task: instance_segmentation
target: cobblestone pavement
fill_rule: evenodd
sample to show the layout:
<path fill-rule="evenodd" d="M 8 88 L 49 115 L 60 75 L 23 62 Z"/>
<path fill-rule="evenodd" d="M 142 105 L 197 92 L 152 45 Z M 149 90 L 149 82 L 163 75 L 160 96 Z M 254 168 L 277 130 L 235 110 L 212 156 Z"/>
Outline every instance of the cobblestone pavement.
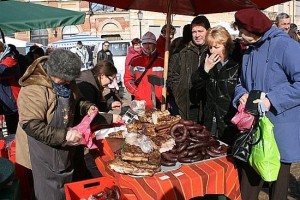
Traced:
<path fill-rule="evenodd" d="M 291 169 L 290 180 L 289 187 L 289 191 L 288 200 L 300 200 L 300 163 L 294 163 L 296 164 L 292 164 Z M 265 189 L 264 190 L 260 192 L 259 196 L 259 200 L 269 200 L 268 191 L 269 190 Z"/>

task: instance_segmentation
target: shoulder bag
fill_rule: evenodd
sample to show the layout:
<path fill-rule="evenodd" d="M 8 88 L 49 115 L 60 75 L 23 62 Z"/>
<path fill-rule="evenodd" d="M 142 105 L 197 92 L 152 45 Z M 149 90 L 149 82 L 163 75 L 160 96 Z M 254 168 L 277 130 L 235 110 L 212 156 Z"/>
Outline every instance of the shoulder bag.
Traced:
<path fill-rule="evenodd" d="M 145 70 L 141 76 L 136 80 L 135 79 L 134 84 L 137 88 L 143 78 L 147 72 L 152 66 L 154 62 L 158 56 L 158 54 L 157 52 L 149 64 L 145 69 Z"/>

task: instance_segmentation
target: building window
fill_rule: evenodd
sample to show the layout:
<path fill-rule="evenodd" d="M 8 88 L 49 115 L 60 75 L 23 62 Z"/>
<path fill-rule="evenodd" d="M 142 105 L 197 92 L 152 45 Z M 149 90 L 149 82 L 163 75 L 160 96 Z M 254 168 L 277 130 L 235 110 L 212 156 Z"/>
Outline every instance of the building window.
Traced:
<path fill-rule="evenodd" d="M 176 32 L 174 36 L 174 39 L 178 37 L 182 37 L 181 27 L 179 26 L 175 26 Z"/>
<path fill-rule="evenodd" d="M 48 44 L 48 31 L 45 29 L 42 29 L 38 30 L 34 30 L 30 31 L 31 38 L 31 42 L 34 43 L 43 44 L 41 45 L 47 46 Z"/>
<path fill-rule="evenodd" d="M 72 26 L 67 26 L 63 27 L 62 32 L 62 37 L 63 39 L 68 38 L 79 33 L 79 32 L 78 28 L 74 25 L 70 25 Z"/>
<path fill-rule="evenodd" d="M 149 26 L 149 31 L 153 33 L 156 37 L 156 40 L 158 38 L 161 32 L 161 27 L 159 26 Z"/>
<path fill-rule="evenodd" d="M 90 7 L 90 8 L 92 12 L 101 11 L 111 12 L 115 11 L 115 7 L 108 6 L 100 4 L 94 3 L 92 3 Z"/>

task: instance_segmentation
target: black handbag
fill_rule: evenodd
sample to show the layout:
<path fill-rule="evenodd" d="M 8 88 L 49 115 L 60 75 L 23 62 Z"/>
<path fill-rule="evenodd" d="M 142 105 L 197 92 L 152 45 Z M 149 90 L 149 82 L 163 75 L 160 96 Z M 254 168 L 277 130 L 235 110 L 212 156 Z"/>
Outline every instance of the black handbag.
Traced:
<path fill-rule="evenodd" d="M 260 140 L 260 136 L 255 142 L 254 138 L 258 125 L 258 116 L 257 119 L 254 120 L 254 124 L 252 126 L 250 130 L 242 131 L 239 134 L 237 138 L 231 148 L 231 152 L 233 156 L 235 158 L 245 162 L 248 162 L 248 160 L 250 156 L 251 150 L 253 145 L 257 144 Z"/>

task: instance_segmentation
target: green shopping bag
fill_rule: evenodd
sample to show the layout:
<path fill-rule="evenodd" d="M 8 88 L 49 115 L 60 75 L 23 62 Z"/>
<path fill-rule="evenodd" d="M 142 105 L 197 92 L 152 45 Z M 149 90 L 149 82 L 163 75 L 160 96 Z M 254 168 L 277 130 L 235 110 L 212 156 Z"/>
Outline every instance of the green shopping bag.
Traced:
<path fill-rule="evenodd" d="M 252 150 L 249 159 L 249 163 L 262 178 L 265 181 L 271 182 L 272 181 L 276 181 L 277 179 L 280 167 L 280 155 L 275 139 L 273 131 L 274 126 L 266 116 L 263 116 L 259 122 L 259 126 L 255 135 L 257 139 L 261 136 L 260 141 L 256 144 L 252 146 Z"/>

